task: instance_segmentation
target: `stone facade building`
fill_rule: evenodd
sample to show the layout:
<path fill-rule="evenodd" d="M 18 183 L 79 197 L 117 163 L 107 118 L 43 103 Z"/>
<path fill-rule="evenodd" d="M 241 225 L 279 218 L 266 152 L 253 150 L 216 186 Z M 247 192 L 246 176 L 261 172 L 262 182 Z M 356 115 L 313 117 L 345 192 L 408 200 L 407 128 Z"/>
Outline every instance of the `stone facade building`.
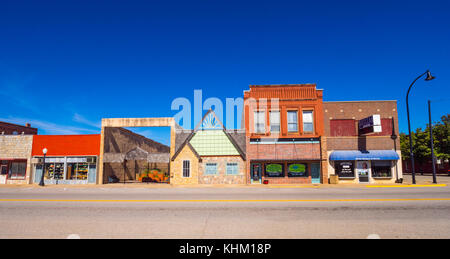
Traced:
<path fill-rule="evenodd" d="M 337 102 L 323 102 L 325 132 L 327 144 L 327 157 L 329 158 L 328 171 L 330 175 L 339 175 L 339 182 L 344 183 L 392 183 L 402 178 L 402 172 L 400 143 L 398 127 L 397 101 L 339 101 Z M 379 130 L 372 130 L 366 133 L 360 122 L 360 121 L 367 118 L 375 118 L 379 118 Z"/>
<path fill-rule="evenodd" d="M 31 177 L 31 155 L 33 139 L 33 135 L 0 135 L 0 184 L 27 184 L 31 182 L 30 175 Z"/>
<path fill-rule="evenodd" d="M 209 110 L 194 130 L 185 130 L 177 126 L 176 135 L 176 142 L 175 153 L 171 160 L 171 184 L 246 184 L 245 143 L 245 132 L 237 130 L 226 130 L 220 120 L 215 116 L 214 112 Z"/>

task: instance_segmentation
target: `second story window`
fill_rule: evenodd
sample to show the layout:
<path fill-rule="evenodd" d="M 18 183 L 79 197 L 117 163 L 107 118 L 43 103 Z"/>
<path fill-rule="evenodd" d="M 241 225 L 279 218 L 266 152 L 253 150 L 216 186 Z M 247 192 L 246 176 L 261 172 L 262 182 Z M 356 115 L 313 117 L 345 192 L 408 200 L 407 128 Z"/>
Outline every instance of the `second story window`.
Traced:
<path fill-rule="evenodd" d="M 297 111 L 288 111 L 287 113 L 288 131 L 289 132 L 298 132 L 298 116 Z"/>
<path fill-rule="evenodd" d="M 311 133 L 314 131 L 313 120 L 313 111 L 303 111 L 303 131 L 306 132 Z"/>
<path fill-rule="evenodd" d="M 280 132 L 280 112 L 278 111 L 271 111 L 270 114 L 270 131 L 274 133 L 276 133 Z"/>
<path fill-rule="evenodd" d="M 265 111 L 255 111 L 254 114 L 254 127 L 255 133 L 265 133 Z"/>

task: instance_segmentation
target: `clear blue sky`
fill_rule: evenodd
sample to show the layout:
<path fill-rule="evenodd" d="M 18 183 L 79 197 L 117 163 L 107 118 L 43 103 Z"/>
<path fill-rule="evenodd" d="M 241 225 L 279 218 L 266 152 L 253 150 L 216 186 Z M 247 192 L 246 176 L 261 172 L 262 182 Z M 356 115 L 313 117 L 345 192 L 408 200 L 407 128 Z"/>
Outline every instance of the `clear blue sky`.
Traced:
<path fill-rule="evenodd" d="M 315 83 L 325 91 L 325 101 L 354 100 L 398 100 L 400 131 L 407 131 L 405 96 L 407 88 L 415 77 L 429 68 L 437 78 L 430 82 L 418 81 L 411 93 L 412 128 L 423 127 L 427 122 L 427 99 L 433 100 L 433 121 L 449 112 L 450 56 L 450 1 L 438 1 L 217 1 L 38 1 L 2 0 L 0 4 L 0 120 L 18 123 L 30 122 L 44 134 L 98 133 L 101 118 L 120 117 L 154 117 L 173 116 L 176 112 L 170 110 L 171 101 L 177 97 L 193 98 L 193 89 L 203 89 L 203 97 L 240 97 L 249 84 Z M 160 140 L 165 133 L 151 129 L 146 135 Z"/>

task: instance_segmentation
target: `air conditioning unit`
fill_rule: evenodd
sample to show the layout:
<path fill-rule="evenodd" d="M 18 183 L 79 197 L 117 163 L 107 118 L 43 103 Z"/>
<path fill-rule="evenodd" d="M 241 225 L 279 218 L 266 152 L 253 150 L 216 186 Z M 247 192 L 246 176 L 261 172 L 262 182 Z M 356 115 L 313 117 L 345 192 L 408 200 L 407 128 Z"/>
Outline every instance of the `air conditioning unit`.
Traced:
<path fill-rule="evenodd" d="M 87 158 L 86 162 L 89 163 L 93 164 L 96 163 L 96 157 L 87 157 Z"/>
<path fill-rule="evenodd" d="M 43 163 L 43 158 L 33 158 L 32 161 L 33 164 L 38 164 Z"/>

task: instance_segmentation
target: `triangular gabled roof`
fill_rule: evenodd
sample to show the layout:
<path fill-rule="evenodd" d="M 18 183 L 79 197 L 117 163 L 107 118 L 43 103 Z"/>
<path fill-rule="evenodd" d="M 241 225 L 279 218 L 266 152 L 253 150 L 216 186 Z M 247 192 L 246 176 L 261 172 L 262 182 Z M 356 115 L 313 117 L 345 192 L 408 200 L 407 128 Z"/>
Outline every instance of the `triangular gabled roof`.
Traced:
<path fill-rule="evenodd" d="M 237 144 L 235 139 L 227 132 L 223 124 L 220 120 L 211 108 L 203 117 L 201 121 L 199 122 L 191 133 L 186 139 L 183 144 L 179 146 L 171 160 L 174 161 L 184 147 L 185 145 L 189 144 L 190 147 L 200 160 L 200 155 L 196 151 L 194 147 L 189 143 L 199 130 L 221 130 L 228 139 L 239 154 L 243 160 L 246 160 L 245 154 L 238 144 Z"/>

